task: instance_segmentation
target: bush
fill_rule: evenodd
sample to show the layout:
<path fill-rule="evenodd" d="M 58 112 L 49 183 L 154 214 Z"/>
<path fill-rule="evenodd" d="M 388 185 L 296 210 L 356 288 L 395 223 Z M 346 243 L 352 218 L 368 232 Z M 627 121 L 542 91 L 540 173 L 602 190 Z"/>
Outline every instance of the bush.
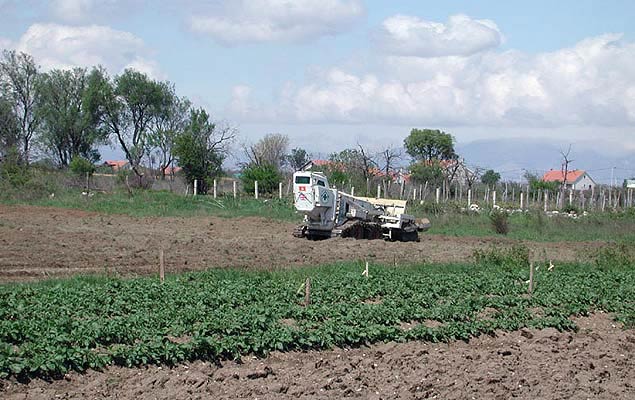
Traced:
<path fill-rule="evenodd" d="M 603 269 L 616 268 L 614 267 L 625 268 L 635 266 L 635 251 L 634 246 L 623 243 L 619 243 L 603 247 L 598 251 L 595 257 L 595 264 L 598 268 Z"/>
<path fill-rule="evenodd" d="M 494 210 L 490 215 L 490 220 L 492 227 L 496 233 L 506 235 L 509 231 L 509 226 L 508 215 L 505 211 Z"/>
<path fill-rule="evenodd" d="M 74 156 L 69 165 L 69 168 L 72 173 L 80 177 L 84 177 L 88 174 L 90 177 L 95 171 L 95 167 L 92 162 L 84 158 L 79 156 Z"/>
<path fill-rule="evenodd" d="M 241 179 L 244 190 L 249 193 L 254 193 L 254 181 L 258 181 L 258 185 L 259 193 L 272 193 L 277 189 L 282 177 L 275 167 L 271 165 L 262 165 L 260 166 L 248 166 L 243 169 L 240 179 Z"/>
<path fill-rule="evenodd" d="M 565 206 L 564 205 L 563 212 L 568 213 L 572 213 L 579 214 L 579 209 L 575 206 L 571 204 L 569 204 Z"/>

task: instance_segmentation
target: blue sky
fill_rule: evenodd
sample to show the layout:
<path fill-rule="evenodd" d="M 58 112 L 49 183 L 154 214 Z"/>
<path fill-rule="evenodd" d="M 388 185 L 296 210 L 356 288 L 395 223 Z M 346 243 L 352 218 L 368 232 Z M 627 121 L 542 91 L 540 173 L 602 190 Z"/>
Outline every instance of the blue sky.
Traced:
<path fill-rule="evenodd" d="M 239 128 L 242 142 L 250 142 L 271 131 L 289 134 L 292 146 L 302 146 L 319 155 L 361 142 L 374 149 L 400 144 L 412 127 L 441 128 L 453 134 L 461 145 L 480 140 L 531 139 L 564 145 L 571 142 L 581 153 L 590 149 L 604 155 L 632 157 L 635 148 L 635 1 L 483 1 L 239 0 L 196 1 L 140 0 L 0 0 L 0 46 L 30 52 L 44 69 L 102 64 L 114 75 L 131 66 L 156 78 L 174 81 L 178 92 L 210 110 L 215 117 Z"/>

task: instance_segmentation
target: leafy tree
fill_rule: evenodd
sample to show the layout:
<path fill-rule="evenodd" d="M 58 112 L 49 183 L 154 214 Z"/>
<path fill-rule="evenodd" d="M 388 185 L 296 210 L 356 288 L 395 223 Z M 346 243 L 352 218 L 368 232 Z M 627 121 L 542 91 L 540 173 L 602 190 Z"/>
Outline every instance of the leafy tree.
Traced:
<path fill-rule="evenodd" d="M 454 138 L 449 134 L 439 130 L 423 129 L 412 129 L 409 135 L 404 141 L 404 145 L 408 154 L 415 160 L 421 160 L 429 162 L 433 160 L 447 160 L 456 158 L 456 154 L 454 148 Z"/>
<path fill-rule="evenodd" d="M 173 86 L 166 88 L 166 95 L 163 99 L 164 103 L 159 109 L 151 126 L 148 141 L 149 146 L 153 148 L 155 153 L 158 157 L 162 178 L 165 179 L 167 169 L 173 164 L 174 158 L 173 149 L 175 140 L 185 129 L 187 125 L 191 103 L 186 97 L 180 98 L 175 94 Z"/>
<path fill-rule="evenodd" d="M 85 176 L 86 174 L 91 175 L 95 172 L 95 167 L 93 163 L 89 160 L 80 156 L 74 156 L 72 160 L 70 161 L 69 168 L 72 173 L 81 177 Z"/>
<path fill-rule="evenodd" d="M 182 167 L 188 182 L 192 183 L 195 179 L 199 181 L 199 188 L 201 193 L 207 193 L 209 182 L 213 177 L 220 175 L 222 164 L 227 155 L 228 145 L 235 139 L 235 131 L 226 127 L 220 127 L 213 123 L 205 110 L 201 109 L 190 110 L 190 118 L 184 132 L 175 138 L 173 152 L 178 164 Z"/>
<path fill-rule="evenodd" d="M 298 171 L 305 165 L 310 161 L 308 153 L 304 149 L 300 148 L 295 148 L 286 156 L 286 160 L 289 165 L 294 171 Z"/>
<path fill-rule="evenodd" d="M 524 176 L 527 181 L 528 181 L 530 189 L 533 191 L 539 191 L 546 190 L 552 193 L 556 193 L 560 186 L 561 182 L 555 181 L 546 182 L 542 180 L 535 174 L 529 173 L 531 172 L 526 172 Z"/>
<path fill-rule="evenodd" d="M 17 116 L 15 114 L 11 102 L 0 97 L 0 161 L 9 158 L 9 154 L 15 154 L 18 148 L 20 133 L 20 124 Z"/>
<path fill-rule="evenodd" d="M 98 107 L 102 124 L 108 133 L 113 136 L 119 144 L 136 176 L 140 179 L 144 176 L 140 164 L 148 150 L 148 136 L 151 125 L 166 103 L 165 98 L 170 95 L 167 85 L 150 79 L 143 73 L 128 69 L 111 82 L 102 70 L 100 73 L 101 77 L 95 77 L 95 90 L 91 91 L 91 105 Z"/>
<path fill-rule="evenodd" d="M 92 162 L 98 161 L 100 157 L 99 153 L 95 146 L 106 142 L 108 133 L 98 128 L 97 110 L 91 108 L 85 100 L 91 91 L 88 87 L 92 81 L 86 69 L 76 68 L 72 70 L 54 70 L 41 75 L 37 87 L 38 91 L 36 112 L 42 124 L 41 142 L 48 151 L 56 158 L 60 166 L 67 166 L 73 158 L 81 157 Z"/>
<path fill-rule="evenodd" d="M 491 187 L 495 186 L 500 180 L 501 178 L 500 174 L 491 169 L 489 170 L 488 170 L 482 175 L 481 180 L 482 183 L 487 185 Z"/>
<path fill-rule="evenodd" d="M 285 162 L 289 139 L 287 135 L 279 134 L 268 134 L 256 143 L 245 148 L 245 153 L 247 160 L 246 166 L 263 166 L 265 165 L 272 166 L 278 171 L 280 171 L 282 166 Z"/>
<path fill-rule="evenodd" d="M 261 165 L 249 165 L 243 168 L 241 176 L 241 180 L 244 190 L 249 193 L 253 193 L 255 189 L 254 181 L 258 181 L 258 188 L 260 193 L 272 193 L 277 189 L 282 177 L 279 171 L 275 166 L 268 164 L 263 164 Z"/>
<path fill-rule="evenodd" d="M 444 173 L 439 161 L 433 160 L 429 162 L 423 161 L 413 163 L 410 167 L 410 171 L 412 182 L 422 183 L 426 182 L 433 187 L 441 185 L 444 179 Z"/>
<path fill-rule="evenodd" d="M 20 52 L 4 50 L 0 59 L 0 93 L 4 93 L 5 100 L 9 101 L 13 110 L 14 114 L 17 118 L 19 123 L 19 160 L 28 164 L 30 157 L 33 138 L 39 124 L 38 118 L 35 112 L 36 88 L 36 82 L 38 74 L 37 68 L 33 59 L 30 55 Z"/>

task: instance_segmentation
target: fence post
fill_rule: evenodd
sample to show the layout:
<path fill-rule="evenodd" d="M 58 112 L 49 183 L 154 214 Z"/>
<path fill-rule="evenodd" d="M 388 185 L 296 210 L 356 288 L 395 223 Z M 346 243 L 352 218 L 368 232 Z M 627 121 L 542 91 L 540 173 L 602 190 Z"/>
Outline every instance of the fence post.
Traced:
<path fill-rule="evenodd" d="M 258 199 L 259 195 L 258 190 L 258 181 L 254 181 L 254 187 L 255 199 Z"/>
<path fill-rule="evenodd" d="M 413 201 L 416 201 L 417 197 L 417 189 L 415 186 L 413 189 Z"/>
<path fill-rule="evenodd" d="M 233 196 L 235 200 L 237 196 L 237 184 L 235 180 L 233 182 Z"/>
<path fill-rule="evenodd" d="M 381 198 L 381 186 L 379 183 L 377 186 L 377 198 Z"/>
<path fill-rule="evenodd" d="M 573 201 L 573 191 L 574 190 L 570 189 L 569 194 L 569 205 L 572 205 Z"/>
<path fill-rule="evenodd" d="M 198 180 L 196 179 L 195 178 L 194 183 L 193 194 L 196 196 L 198 192 Z"/>
<path fill-rule="evenodd" d="M 471 204 L 472 197 L 472 193 L 471 189 L 468 189 L 467 194 L 467 205 L 468 209 L 470 208 Z"/>
<path fill-rule="evenodd" d="M 437 187 L 436 190 L 436 204 L 439 204 L 440 203 L 440 199 L 441 189 Z"/>
<path fill-rule="evenodd" d="M 523 194 L 522 190 L 519 194 L 520 198 L 520 210 L 522 211 L 524 210 L 523 203 Z"/>
<path fill-rule="evenodd" d="M 213 198 L 216 199 L 217 197 L 217 182 L 215 178 L 213 181 Z"/>
<path fill-rule="evenodd" d="M 353 185 L 351 188 L 351 194 L 350 192 L 351 196 L 354 196 L 355 187 Z"/>
<path fill-rule="evenodd" d="M 493 207 L 496 207 L 496 191 L 493 191 L 492 194 L 492 203 Z"/>
<path fill-rule="evenodd" d="M 547 212 L 548 208 L 548 192 L 546 189 L 544 192 L 544 212 Z"/>
<path fill-rule="evenodd" d="M 282 186 L 283 186 L 282 182 L 279 182 L 279 199 L 282 199 Z"/>

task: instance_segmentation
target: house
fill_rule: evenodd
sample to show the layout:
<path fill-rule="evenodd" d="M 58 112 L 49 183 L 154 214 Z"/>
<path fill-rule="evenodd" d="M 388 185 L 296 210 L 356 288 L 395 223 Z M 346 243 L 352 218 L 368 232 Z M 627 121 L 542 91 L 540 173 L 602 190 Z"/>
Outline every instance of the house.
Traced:
<path fill-rule="evenodd" d="M 590 190 L 594 188 L 596 184 L 586 171 L 582 170 L 572 170 L 567 172 L 566 177 L 566 188 L 579 191 L 584 190 Z M 564 171 L 551 169 L 544 174 L 542 181 L 547 182 L 565 182 L 564 175 Z"/>
<path fill-rule="evenodd" d="M 106 160 L 103 164 L 104 167 L 108 167 L 113 171 L 111 172 L 116 173 L 121 170 L 128 170 L 130 169 L 129 162 L 126 160 Z"/>

